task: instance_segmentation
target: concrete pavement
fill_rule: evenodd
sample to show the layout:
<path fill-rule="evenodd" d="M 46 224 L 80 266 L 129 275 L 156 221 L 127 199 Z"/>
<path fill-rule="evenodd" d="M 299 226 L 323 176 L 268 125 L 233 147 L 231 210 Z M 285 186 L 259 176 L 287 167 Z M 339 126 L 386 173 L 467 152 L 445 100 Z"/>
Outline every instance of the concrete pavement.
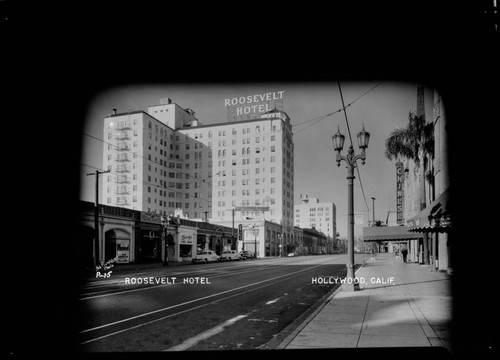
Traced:
<path fill-rule="evenodd" d="M 359 290 L 352 292 L 345 291 L 343 285 L 329 297 L 325 302 L 279 345 L 277 349 L 353 348 L 389 348 L 412 347 L 444 347 L 451 353 L 450 334 L 450 326 L 452 315 L 452 305 L 451 282 L 449 275 L 430 271 L 430 267 L 411 263 L 404 263 L 393 254 L 379 254 L 374 258 L 368 257 L 365 265 L 356 272 L 356 278 L 360 281 Z"/>

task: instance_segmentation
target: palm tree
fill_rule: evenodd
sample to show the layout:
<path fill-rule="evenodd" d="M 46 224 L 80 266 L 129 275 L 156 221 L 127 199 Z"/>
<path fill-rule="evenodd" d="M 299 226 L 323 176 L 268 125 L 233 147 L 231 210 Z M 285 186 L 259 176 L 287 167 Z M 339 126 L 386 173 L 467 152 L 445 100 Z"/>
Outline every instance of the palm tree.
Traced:
<path fill-rule="evenodd" d="M 420 210 L 423 210 L 426 206 L 426 200 L 425 181 L 433 178 L 429 174 L 428 169 L 434 155 L 434 128 L 432 123 L 427 123 L 424 115 L 417 116 L 411 112 L 409 114 L 409 124 L 404 128 L 398 128 L 392 131 L 388 139 L 386 139 L 385 156 L 390 160 L 401 157 L 406 159 L 410 159 L 414 162 L 417 172 L 418 170 Z M 424 235 L 424 263 L 429 265 L 429 249 L 426 232 Z"/>

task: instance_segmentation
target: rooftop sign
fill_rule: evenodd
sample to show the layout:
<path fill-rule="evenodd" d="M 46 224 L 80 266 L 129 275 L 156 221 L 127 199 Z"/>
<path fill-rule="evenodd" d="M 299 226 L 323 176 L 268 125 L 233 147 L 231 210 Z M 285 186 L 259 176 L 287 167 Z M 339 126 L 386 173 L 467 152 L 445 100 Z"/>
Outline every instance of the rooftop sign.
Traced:
<path fill-rule="evenodd" d="M 259 117 L 263 113 L 276 109 L 283 110 L 283 95 L 285 91 L 279 91 L 238 97 L 225 99 L 224 103 L 227 110 L 228 121 L 242 120 L 246 120 Z"/>

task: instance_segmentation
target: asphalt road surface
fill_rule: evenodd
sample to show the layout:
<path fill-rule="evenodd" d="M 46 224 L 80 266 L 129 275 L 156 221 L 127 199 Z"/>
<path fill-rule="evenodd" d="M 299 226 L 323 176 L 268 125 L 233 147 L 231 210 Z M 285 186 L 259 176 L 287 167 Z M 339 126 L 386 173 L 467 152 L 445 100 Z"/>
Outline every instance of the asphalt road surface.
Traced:
<path fill-rule="evenodd" d="M 225 350 L 270 348 L 270 344 L 283 337 L 308 314 L 314 310 L 330 291 L 340 286 L 339 280 L 346 275 L 346 254 L 331 255 L 304 256 L 293 258 L 274 258 L 191 265 L 135 271 L 112 272 L 109 278 L 88 279 L 82 287 L 79 297 L 79 348 L 84 352 L 172 351 L 195 350 Z M 363 262 L 363 255 L 356 255 L 356 264 Z"/>

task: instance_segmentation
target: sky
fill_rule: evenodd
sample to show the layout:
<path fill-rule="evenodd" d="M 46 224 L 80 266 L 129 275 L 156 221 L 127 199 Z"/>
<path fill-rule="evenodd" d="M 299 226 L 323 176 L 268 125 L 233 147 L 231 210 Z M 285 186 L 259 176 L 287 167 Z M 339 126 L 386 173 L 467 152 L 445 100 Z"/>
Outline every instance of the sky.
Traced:
<path fill-rule="evenodd" d="M 168 97 L 183 108 L 190 108 L 195 111 L 197 119 L 203 124 L 228 123 L 225 99 L 264 93 L 283 91 L 283 107 L 291 120 L 295 148 L 294 195 L 295 203 L 300 204 L 300 194 L 306 194 L 311 198 L 317 198 L 322 202 L 334 202 L 337 210 L 337 230 L 341 237 L 347 237 L 347 170 L 344 161 L 338 168 L 335 158 L 336 154 L 333 148 L 332 137 L 340 126 L 340 131 L 346 138 L 342 154 L 345 155 L 350 142 L 344 112 L 335 112 L 343 107 L 338 82 L 241 83 L 228 84 L 210 83 L 195 84 L 172 83 L 148 85 L 142 84 L 113 88 L 96 95 L 89 105 L 82 135 L 81 182 L 80 200 L 95 202 L 95 177 L 85 175 L 102 168 L 102 158 L 103 142 L 87 136 L 103 139 L 103 119 L 111 114 L 114 108 L 120 113 L 137 110 L 147 111 L 148 106 L 159 104 L 159 99 Z M 363 212 L 365 221 L 373 219 L 371 197 L 375 197 L 375 219 L 385 221 L 388 211 L 396 210 L 396 174 L 395 161 L 388 160 L 384 155 L 385 141 L 393 129 L 407 126 L 409 111 L 416 111 L 417 95 L 417 83 L 373 81 L 369 82 L 340 82 L 345 105 L 352 103 L 346 110 L 354 146 L 355 154 L 359 154 L 356 135 L 363 127 L 371 134 L 365 165 L 358 161 L 359 175 L 355 171 L 354 190 L 354 212 Z M 425 87 L 424 91 L 426 118 L 432 121 L 433 89 Z M 355 236 L 361 235 L 362 228 L 356 227 Z M 323 119 L 321 117 L 334 112 L 334 114 Z"/>

